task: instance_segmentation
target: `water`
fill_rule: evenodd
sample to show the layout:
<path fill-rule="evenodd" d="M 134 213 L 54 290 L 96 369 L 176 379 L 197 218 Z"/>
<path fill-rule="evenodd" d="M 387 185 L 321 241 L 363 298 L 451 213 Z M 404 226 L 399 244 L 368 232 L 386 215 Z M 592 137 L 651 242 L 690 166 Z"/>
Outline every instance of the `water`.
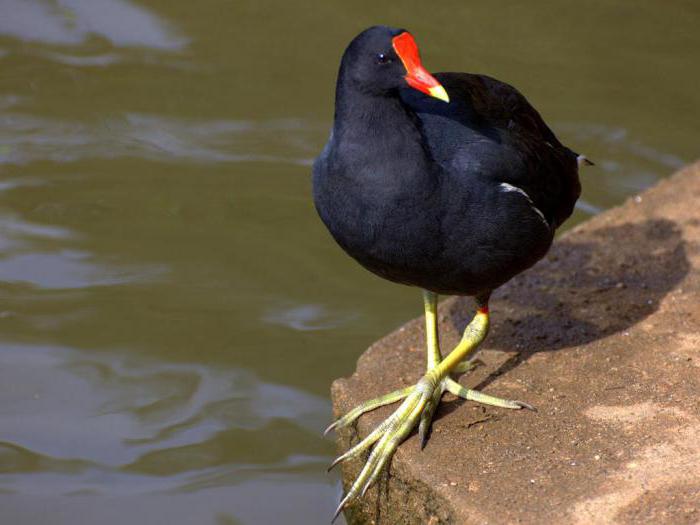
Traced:
<path fill-rule="evenodd" d="M 650 185 L 698 155 L 700 97 L 698 64 L 700 9 L 695 2 L 665 2 L 524 3 L 406 2 L 392 8 L 373 3 L 215 2 L 97 0 L 0 0 L 0 495 L 1 522 L 16 524 L 135 523 L 192 524 L 327 523 L 339 495 L 338 477 L 324 473 L 335 447 L 319 433 L 331 418 L 328 390 L 333 378 L 352 373 L 356 358 L 369 343 L 421 311 L 418 292 L 384 282 L 359 268 L 335 246 L 315 215 L 310 198 L 310 164 L 326 139 L 331 119 L 334 78 L 342 49 L 357 31 L 379 21 L 412 29 L 429 70 L 455 69 L 483 72 L 514 83 L 532 100 L 566 143 L 598 162 L 584 177 L 584 195 L 570 226 Z"/>

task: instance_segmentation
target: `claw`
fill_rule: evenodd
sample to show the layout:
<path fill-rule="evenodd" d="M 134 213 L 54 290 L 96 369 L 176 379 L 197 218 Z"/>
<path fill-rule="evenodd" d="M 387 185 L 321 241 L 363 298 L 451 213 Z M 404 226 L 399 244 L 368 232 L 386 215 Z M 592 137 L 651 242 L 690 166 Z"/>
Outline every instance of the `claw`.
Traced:
<path fill-rule="evenodd" d="M 392 416 L 383 422 L 362 440 L 332 462 L 328 469 L 329 472 L 334 467 L 341 462 L 356 456 L 368 448 L 378 440 L 380 439 L 381 435 L 394 421 L 394 417 Z"/>
<path fill-rule="evenodd" d="M 512 402 L 519 405 L 520 405 L 521 408 L 524 408 L 532 411 L 537 412 L 537 408 L 530 404 L 520 401 L 516 401 L 518 400 Z"/>
<path fill-rule="evenodd" d="M 323 435 L 324 436 L 328 435 L 328 434 L 338 426 L 340 420 L 337 420 L 332 423 L 324 430 Z"/>
<path fill-rule="evenodd" d="M 336 510 L 331 521 L 332 525 L 338 517 L 349 500 L 349 495 L 346 495 L 341 501 Z"/>

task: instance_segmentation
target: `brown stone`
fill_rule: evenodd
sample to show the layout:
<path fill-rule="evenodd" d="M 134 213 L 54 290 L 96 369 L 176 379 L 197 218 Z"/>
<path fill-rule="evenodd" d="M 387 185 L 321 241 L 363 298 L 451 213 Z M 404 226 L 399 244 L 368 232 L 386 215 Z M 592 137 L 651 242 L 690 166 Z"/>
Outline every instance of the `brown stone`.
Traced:
<path fill-rule="evenodd" d="M 700 523 L 700 162 L 614 209 L 607 211 L 561 236 L 545 259 L 495 292 L 491 303 L 492 329 L 480 355 L 487 364 L 460 379 L 462 384 L 502 397 L 522 400 L 537 406 L 538 412 L 504 410 L 463 401 L 446 394 L 434 421 L 432 436 L 422 452 L 415 433 L 397 449 L 388 474 L 345 514 L 351 523 L 406 524 L 481 524 Z M 416 319 L 373 345 L 359 358 L 356 374 L 333 383 L 332 396 L 337 416 L 363 401 L 417 381 L 424 371 L 423 319 Z M 450 350 L 474 312 L 469 298 L 449 298 L 439 306 L 442 351 Z M 339 447 L 344 450 L 389 415 L 396 404 L 363 416 L 356 427 L 340 432 Z M 364 458 L 343 465 L 346 488 L 364 462 Z"/>

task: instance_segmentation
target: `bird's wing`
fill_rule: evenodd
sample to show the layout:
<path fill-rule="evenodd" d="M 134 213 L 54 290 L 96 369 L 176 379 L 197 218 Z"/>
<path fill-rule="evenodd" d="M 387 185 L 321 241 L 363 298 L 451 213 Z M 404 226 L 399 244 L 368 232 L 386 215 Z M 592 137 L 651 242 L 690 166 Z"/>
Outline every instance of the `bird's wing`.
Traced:
<path fill-rule="evenodd" d="M 484 75 L 461 73 L 438 73 L 434 75 L 450 95 L 449 104 L 425 96 L 411 89 L 402 90 L 401 99 L 415 111 L 421 122 L 426 140 L 434 157 L 451 171 L 462 171 L 468 176 L 477 166 L 484 175 L 523 189 L 556 227 L 571 214 L 580 193 L 578 174 L 577 154 L 563 146 L 536 110 L 518 90 L 508 84 Z"/>

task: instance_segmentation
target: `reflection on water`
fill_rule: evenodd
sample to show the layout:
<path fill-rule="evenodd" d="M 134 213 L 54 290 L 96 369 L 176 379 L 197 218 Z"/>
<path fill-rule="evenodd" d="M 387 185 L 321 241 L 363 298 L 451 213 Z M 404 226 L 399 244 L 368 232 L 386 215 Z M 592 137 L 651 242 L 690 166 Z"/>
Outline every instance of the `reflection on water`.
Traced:
<path fill-rule="evenodd" d="M 327 2 L 302 11 L 293 3 L 213 2 L 110 0 L 4 0 L 0 2 L 0 320 L 0 500 L 4 522 L 19 524 L 125 523 L 299 524 L 326 523 L 338 500 L 338 478 L 324 471 L 334 452 L 332 441 L 319 436 L 331 417 L 327 390 L 333 377 L 350 374 L 363 347 L 421 310 L 419 294 L 368 275 L 334 245 L 318 220 L 310 200 L 309 165 L 326 140 L 332 114 L 333 83 L 339 56 L 349 37 L 370 23 L 395 20 L 417 34 L 427 64 L 443 69 L 475 69 L 513 82 L 533 100 L 567 145 L 585 153 L 598 164 L 584 173 L 584 192 L 571 225 L 644 188 L 697 155 L 697 121 L 687 108 L 700 106 L 697 72 L 688 66 L 698 43 L 698 14 L 674 4 L 641 11 L 634 2 L 604 2 L 551 24 L 555 4 L 545 1 L 494 9 L 491 4 L 443 3 L 440 10 L 417 2 L 397 8 Z M 660 49 L 650 37 L 659 23 L 672 27 Z M 618 23 L 620 5 L 627 5 L 624 28 Z"/>
<path fill-rule="evenodd" d="M 54 2 L 47 2 L 39 0 L 3 0 L 0 33 L 29 42 L 37 42 L 65 46 L 74 46 L 83 44 L 91 37 L 98 36 L 105 39 L 118 48 L 135 46 L 169 50 L 180 50 L 187 44 L 187 40 L 175 32 L 172 27 L 150 11 L 127 0 L 58 0 Z"/>
<path fill-rule="evenodd" d="M 269 323 L 282 325 L 300 331 L 306 331 L 327 330 L 341 326 L 356 318 L 357 313 L 334 313 L 327 311 L 327 308 L 322 305 L 312 304 L 305 304 L 297 305 L 289 304 L 286 306 L 281 306 L 271 310 L 263 316 L 263 320 Z"/>
<path fill-rule="evenodd" d="M 258 471 L 294 472 L 318 466 L 319 458 L 309 453 L 283 454 L 252 462 L 256 447 L 280 437 L 277 432 L 308 433 L 311 441 L 324 424 L 329 401 L 290 387 L 263 382 L 252 373 L 244 370 L 211 369 L 198 365 L 178 365 L 157 362 L 145 363 L 117 352 L 112 355 L 77 351 L 65 348 L 6 344 L 0 357 L 3 400 L 8 408 L 0 416 L 4 442 L 3 454 L 5 471 L 15 473 L 11 488 L 53 493 L 105 488 L 112 490 L 123 484 L 125 491 L 133 490 L 133 478 L 138 475 L 185 474 L 182 478 L 174 477 L 154 481 L 155 489 L 176 489 L 204 483 L 206 478 L 243 472 L 249 477 Z M 36 474 L 29 464 L 43 464 L 46 471 L 76 473 L 69 486 L 46 477 L 41 484 L 32 476 L 23 483 L 23 474 Z M 109 472 L 118 466 L 132 474 L 125 479 L 111 479 L 107 487 L 94 475 L 100 471 L 110 479 Z M 186 449 L 187 456 L 170 452 Z M 237 445 L 233 447 L 218 446 L 219 442 Z M 209 472 L 202 472 L 206 466 L 215 467 Z M 138 484 L 142 487 L 150 483 L 145 479 Z"/>
<path fill-rule="evenodd" d="M 8 494 L 43 496 L 173 494 L 200 494 L 200 498 L 211 498 L 210 490 L 229 486 L 225 508 L 230 512 L 249 506 L 254 515 L 263 516 L 270 510 L 253 507 L 241 494 L 262 489 L 267 493 L 295 491 L 294 485 L 316 483 L 331 495 L 336 491 L 323 476 L 328 455 L 318 453 L 312 444 L 319 439 L 318 431 L 326 422 L 330 401 L 288 386 L 265 383 L 250 371 L 145 361 L 115 350 L 112 354 L 82 352 L 66 348 L 6 344 L 0 354 L 0 394 L 4 409 L 0 414 L 1 437 L 0 446 L 0 490 Z M 286 451 L 277 446 L 280 440 L 299 444 Z"/>
<path fill-rule="evenodd" d="M 80 288 L 99 285 L 111 285 L 131 283 L 141 280 L 153 280 L 167 269 L 155 265 L 136 267 L 132 265 L 112 268 L 94 262 L 90 252 L 65 247 L 76 235 L 68 229 L 49 225 L 43 225 L 22 221 L 17 216 L 0 216 L 0 246 L 3 250 L 3 256 L 0 256 L 0 275 L 5 283 L 28 283 L 38 288 L 61 289 Z M 8 189 L 13 186 L 10 181 Z"/>
<path fill-rule="evenodd" d="M 284 163 L 312 166 L 315 144 L 309 140 L 323 129 L 320 125 L 311 125 L 299 120 L 282 120 L 262 122 L 248 121 L 194 121 L 135 114 L 126 114 L 119 118 L 107 119 L 95 125 L 38 118 L 20 113 L 6 112 L 0 116 L 0 140 L 4 144 L 0 155 L 0 163 L 23 164 L 38 160 L 51 160 L 57 162 L 73 162 L 90 158 L 136 157 L 156 161 L 180 160 L 184 162 L 253 162 Z"/>

